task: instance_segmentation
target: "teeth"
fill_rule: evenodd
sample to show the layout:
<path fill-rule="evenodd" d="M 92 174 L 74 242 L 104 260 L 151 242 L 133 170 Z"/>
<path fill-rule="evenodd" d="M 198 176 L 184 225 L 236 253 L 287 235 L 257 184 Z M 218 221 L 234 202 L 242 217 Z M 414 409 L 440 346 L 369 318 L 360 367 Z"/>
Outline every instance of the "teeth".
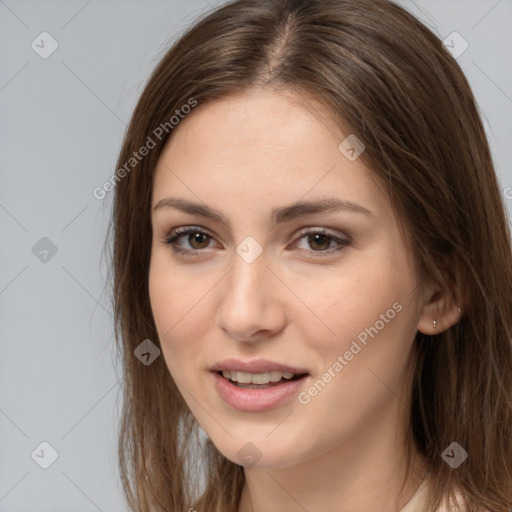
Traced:
<path fill-rule="evenodd" d="M 221 372 L 224 378 L 241 383 L 248 384 L 267 384 L 270 382 L 279 382 L 282 378 L 291 379 L 294 375 L 293 373 L 289 372 L 272 371 L 263 373 L 253 374 L 246 372 L 241 372 L 225 370 Z"/>
<path fill-rule="evenodd" d="M 269 374 L 270 383 L 271 382 L 278 382 L 282 377 L 282 373 L 278 371 L 271 371 Z"/>

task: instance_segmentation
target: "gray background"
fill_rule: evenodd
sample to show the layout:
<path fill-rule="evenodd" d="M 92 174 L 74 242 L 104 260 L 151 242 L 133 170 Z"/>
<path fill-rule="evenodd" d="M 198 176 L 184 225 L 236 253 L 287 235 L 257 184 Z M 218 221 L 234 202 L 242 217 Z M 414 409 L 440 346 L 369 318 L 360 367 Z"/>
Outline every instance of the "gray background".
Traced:
<path fill-rule="evenodd" d="M 145 80 L 167 47 L 200 13 L 224 2 L 208 0 L 168 1 L 105 1 L 98 0 L 48 1 L 0 0 L 0 141 L 1 157 L 0 222 L 2 232 L 0 281 L 0 512 L 101 511 L 124 511 L 116 466 L 116 432 L 122 375 L 114 358 L 111 309 L 105 287 L 106 267 L 101 257 L 110 207 L 111 192 L 102 202 L 91 193 L 112 174 L 124 129 Z M 399 2 L 423 21 L 443 40 L 455 30 L 469 43 L 469 47 L 457 60 L 469 79 L 480 108 L 509 211 L 512 216 L 512 73 L 512 0 L 404 1 Z M 34 40 L 40 53 L 52 49 L 49 36 L 38 36 L 46 30 L 58 44 L 57 50 L 45 60 L 30 46 Z M 59 456 L 46 470 L 39 465 L 51 462 L 51 449 L 39 443 L 47 441 Z"/>

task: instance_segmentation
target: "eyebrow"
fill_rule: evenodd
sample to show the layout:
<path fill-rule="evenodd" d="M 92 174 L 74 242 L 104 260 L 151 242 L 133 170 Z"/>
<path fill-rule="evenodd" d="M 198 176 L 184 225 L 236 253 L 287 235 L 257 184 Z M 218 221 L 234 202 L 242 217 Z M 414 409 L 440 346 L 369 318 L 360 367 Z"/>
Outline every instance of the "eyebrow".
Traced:
<path fill-rule="evenodd" d="M 271 211 L 271 218 L 273 225 L 290 221 L 303 216 L 316 214 L 336 210 L 349 211 L 365 215 L 369 218 L 374 219 L 374 215 L 366 208 L 356 203 L 349 201 L 336 198 L 324 198 L 312 201 L 300 201 L 287 206 L 275 208 Z M 231 228 L 230 222 L 225 219 L 222 214 L 203 203 L 197 203 L 182 199 L 172 198 L 168 197 L 161 200 L 153 207 L 153 212 L 166 207 L 173 208 L 189 214 L 197 215 L 218 221 L 226 225 Z"/>

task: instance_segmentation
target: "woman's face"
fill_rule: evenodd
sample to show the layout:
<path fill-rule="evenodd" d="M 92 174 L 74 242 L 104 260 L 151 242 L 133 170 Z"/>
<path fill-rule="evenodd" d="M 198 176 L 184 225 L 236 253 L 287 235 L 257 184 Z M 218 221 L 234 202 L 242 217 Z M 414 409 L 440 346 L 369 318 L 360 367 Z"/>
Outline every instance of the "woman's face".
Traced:
<path fill-rule="evenodd" d="M 263 467 L 286 467 L 306 461 L 368 432 L 399 411 L 399 404 L 408 402 L 411 376 L 411 351 L 422 307 L 421 290 L 408 249 L 404 244 L 389 201 L 362 163 L 352 138 L 339 147 L 348 135 L 334 131 L 335 122 L 315 103 L 316 114 L 292 93 L 264 91 L 237 95 L 197 107 L 176 129 L 161 156 L 155 172 L 152 205 L 153 237 L 149 281 L 151 305 L 165 361 L 192 413 L 220 451 L 235 463 Z"/>

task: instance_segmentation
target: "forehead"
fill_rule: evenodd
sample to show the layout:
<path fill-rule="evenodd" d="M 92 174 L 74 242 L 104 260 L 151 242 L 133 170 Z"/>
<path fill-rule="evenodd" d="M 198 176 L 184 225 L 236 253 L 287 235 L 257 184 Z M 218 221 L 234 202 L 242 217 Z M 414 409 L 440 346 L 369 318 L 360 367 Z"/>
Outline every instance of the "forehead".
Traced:
<path fill-rule="evenodd" d="M 238 94 L 200 105 L 175 128 L 159 160 L 154 177 L 154 204 L 168 194 L 225 206 L 235 204 L 243 209 L 272 208 L 279 205 L 333 195 L 348 201 L 372 203 L 381 210 L 385 209 L 386 198 L 371 173 L 359 158 L 351 162 L 339 148 L 340 143 L 351 134 L 343 131 L 320 103 L 288 91 L 259 91 Z"/>
<path fill-rule="evenodd" d="M 249 154 L 253 148 L 266 146 L 268 150 L 278 146 L 284 149 L 301 145 L 306 149 L 310 147 L 319 147 L 319 142 L 334 144 L 334 150 L 343 136 L 340 129 L 323 106 L 315 100 L 289 91 L 258 90 L 245 92 L 200 104 L 174 130 L 168 146 L 178 151 L 182 146 L 192 146 L 200 141 L 202 147 L 196 149 L 203 151 L 226 153 L 242 150 Z"/>

